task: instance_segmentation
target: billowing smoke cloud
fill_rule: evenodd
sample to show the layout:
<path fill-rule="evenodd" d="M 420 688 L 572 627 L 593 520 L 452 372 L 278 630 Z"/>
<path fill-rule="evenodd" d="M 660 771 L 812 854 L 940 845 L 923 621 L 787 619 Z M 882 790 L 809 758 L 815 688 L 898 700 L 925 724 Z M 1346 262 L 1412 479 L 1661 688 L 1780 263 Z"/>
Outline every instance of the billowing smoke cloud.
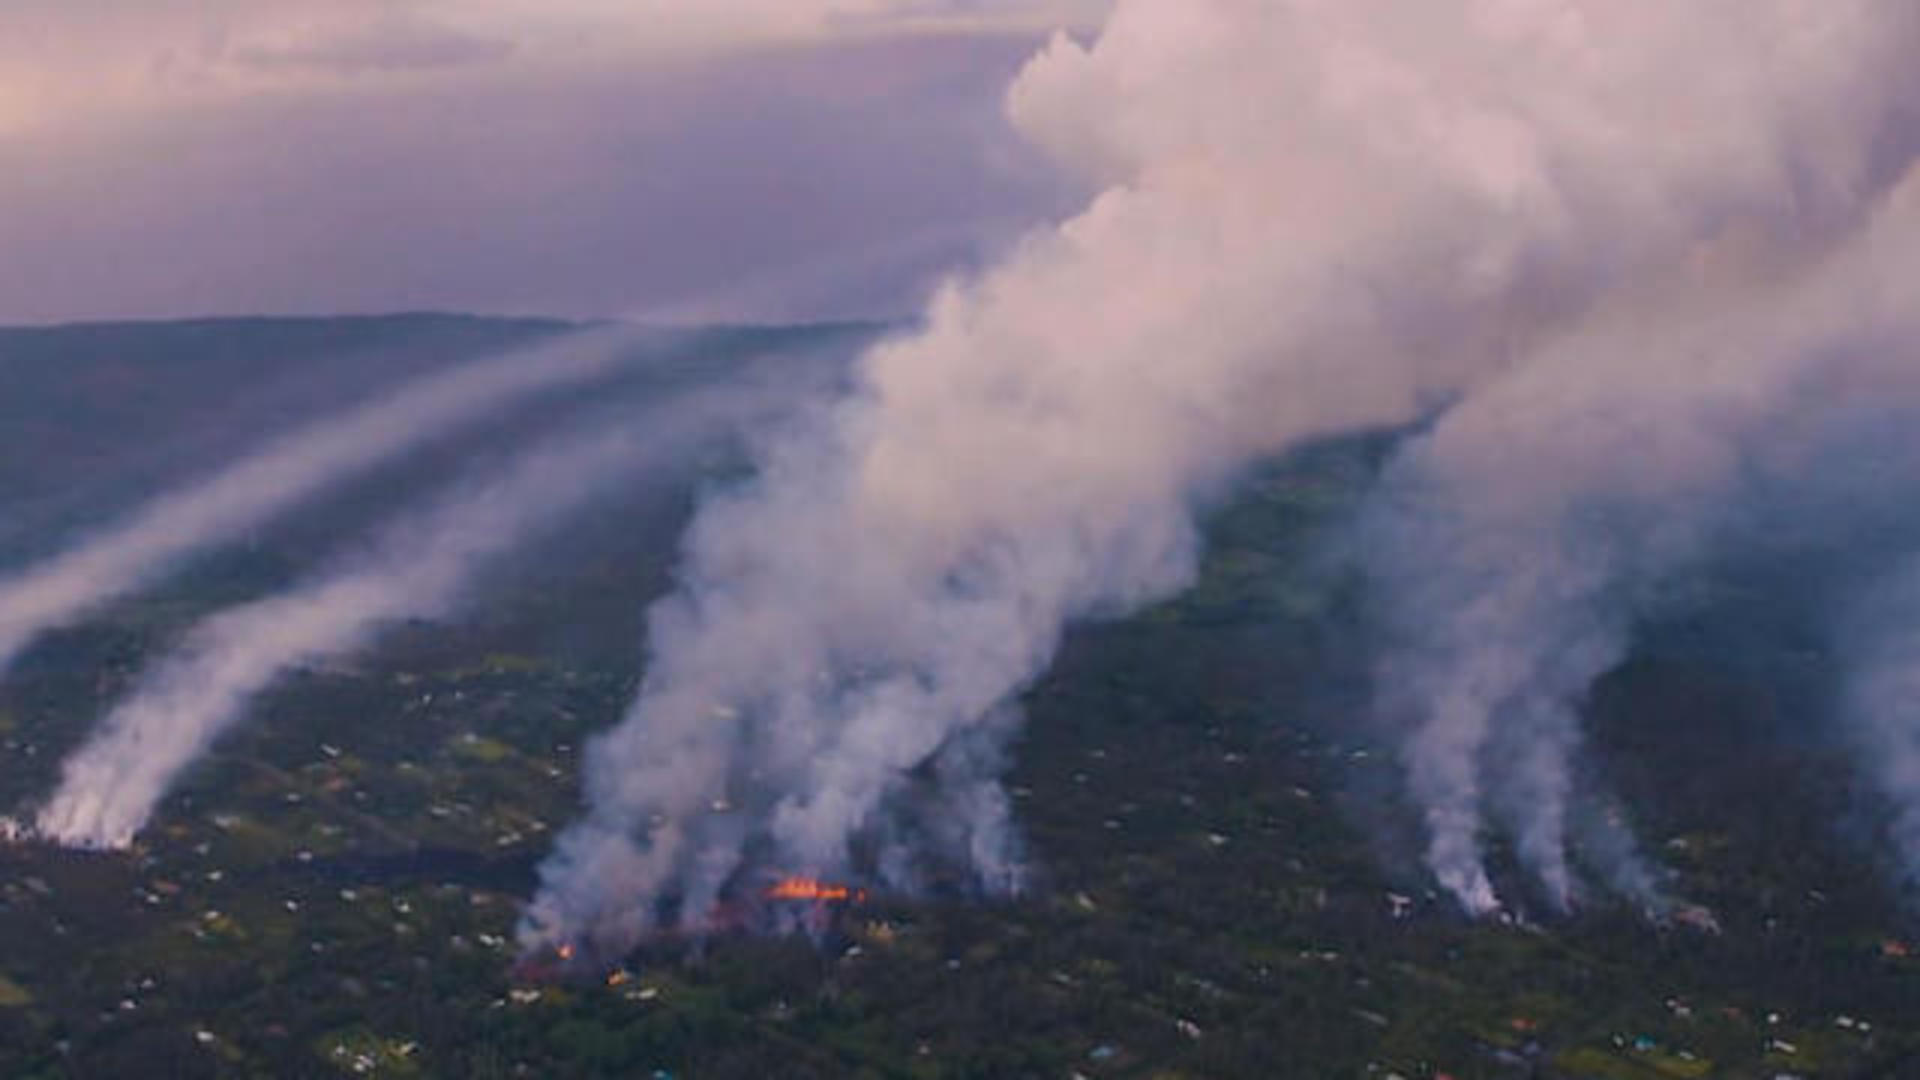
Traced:
<path fill-rule="evenodd" d="M 1569 840 L 1603 883 L 1650 907 L 1662 903 L 1656 876 L 1613 837 L 1579 836 L 1572 822 L 1593 812 L 1574 800 L 1581 704 L 1593 682 L 1627 655 L 1637 624 L 1669 613 L 1687 594 L 1682 578 L 1761 549 L 1794 554 L 1802 568 L 1843 559 L 1848 578 L 1920 536 L 1900 502 L 1920 472 L 1920 314 L 1910 284 L 1920 270 L 1920 172 L 1871 203 L 1856 225 L 1830 242 L 1807 246 L 1794 237 L 1743 252 L 1715 251 L 1661 293 L 1597 314 L 1455 408 L 1392 464 L 1361 533 L 1388 643 L 1378 671 L 1383 711 L 1408 723 L 1405 757 L 1411 791 L 1429 826 L 1428 860 L 1439 881 L 1471 912 L 1500 905 L 1483 863 L 1482 832 L 1489 811 L 1550 904 L 1564 909 L 1578 898 Z M 1900 660 L 1875 671 L 1855 705 L 1875 733 L 1883 771 L 1920 821 L 1910 730 L 1901 736 Z M 1912 625 L 1870 653 L 1897 657 Z"/>
<path fill-rule="evenodd" d="M 53 557 L 0 581 L 0 675 L 33 639 L 153 580 L 185 557 L 282 513 L 321 491 L 460 426 L 470 424 L 529 395 L 603 378 L 630 361 L 631 330 L 593 331 L 421 377 L 390 395 L 318 421 L 274 442 L 196 484 L 157 496 L 122 520 Z"/>
<path fill-rule="evenodd" d="M 1045 666 L 1068 620 L 1119 613 L 1184 587 L 1196 565 L 1193 511 L 1246 463 L 1331 432 L 1405 423 L 1508 368 L 1557 335 L 1743 241 L 1792 247 L 1846 232 L 1893 171 L 1889 137 L 1911 96 L 1915 9 L 1876 0 L 1709 0 L 1688 4 L 1503 0 L 1414 5 L 1376 0 L 1137 0 L 1121 3 L 1091 48 L 1056 39 L 1012 86 L 1008 112 L 1024 134 L 1101 191 L 1080 216 L 1031 237 L 996 270 L 942 291 L 919 333 L 870 352 L 858 391 L 765 454 L 758 483 L 707 504 L 687 537 L 683 589 L 652 611 L 649 673 L 627 719 L 591 748 L 587 816 L 562 836 L 522 930 L 528 946 L 574 938 L 617 950 L 662 918 L 695 919 L 733 874 L 773 868 L 904 877 L 903 858 L 890 847 L 907 789 L 932 784 L 950 807 L 942 851 L 991 888 L 1018 887 L 1019 856 L 995 777 L 1016 694 Z M 1576 669 L 1601 662 L 1609 642 L 1596 638 L 1554 662 Z M 1550 734 L 1569 719 L 1542 707 L 1533 723 Z M 1566 784 L 1542 766 L 1543 798 Z"/>
<path fill-rule="evenodd" d="M 219 613 L 194 629 L 179 650 L 142 675 L 130 697 L 112 711 L 102 729 L 65 762 L 59 787 L 37 817 L 37 831 L 51 841 L 83 847 L 123 847 L 139 831 L 180 772 L 243 715 L 247 703 L 291 667 L 351 652 L 398 620 L 440 615 L 471 593 L 476 573 L 614 485 L 669 464 L 757 417 L 762 422 L 795 391 L 797 365 L 776 385 L 762 375 L 732 385 L 661 397 L 600 431 L 556 439 L 524 454 L 501 476 L 457 490 L 429 509 L 394 520 L 370 549 L 293 591 Z"/>

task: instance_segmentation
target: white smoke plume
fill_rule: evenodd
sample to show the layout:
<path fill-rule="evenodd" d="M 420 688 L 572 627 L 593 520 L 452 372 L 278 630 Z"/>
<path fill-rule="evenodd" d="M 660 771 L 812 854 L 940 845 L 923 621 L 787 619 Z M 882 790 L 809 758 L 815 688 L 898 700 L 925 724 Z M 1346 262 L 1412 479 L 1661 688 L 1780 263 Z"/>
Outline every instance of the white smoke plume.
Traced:
<path fill-rule="evenodd" d="M 388 525 L 369 550 L 290 592 L 225 611 L 198 625 L 179 649 L 143 674 L 129 697 L 114 709 L 96 734 L 64 762 L 61 783 L 37 816 L 37 832 L 48 840 L 76 847 L 125 847 L 140 830 L 181 771 L 242 717 L 248 702 L 292 667 L 352 652 L 398 620 L 439 616 L 471 594 L 476 575 L 493 560 L 566 521 L 566 516 L 616 484 L 659 469 L 749 422 L 764 423 L 795 391 L 795 366 L 777 386 L 763 376 L 655 399 L 603 430 L 553 439 L 527 452 L 499 477 L 458 489 L 424 511 L 403 516 Z"/>
<path fill-rule="evenodd" d="M 690 919 L 742 866 L 889 874 L 899 858 L 860 868 L 862 837 L 882 833 L 910 775 L 953 790 L 952 852 L 989 887 L 1017 888 L 1020 865 L 987 744 L 1010 727 L 1015 695 L 1045 666 L 1068 620 L 1119 613 L 1184 587 L 1196 564 L 1193 511 L 1246 463 L 1331 432 L 1404 423 L 1465 391 L 1622 294 L 1655 289 L 1712 250 L 1778 227 L 1807 240 L 1845 230 L 1885 179 L 1887 135 L 1911 95 L 1916 8 L 1899 0 L 1463 0 L 1415 5 L 1385 0 L 1123 0 L 1090 47 L 1059 37 L 1020 74 L 1007 99 L 1016 127 L 1099 191 L 1078 217 L 1032 235 L 997 269 L 941 291 L 918 334 L 877 347 L 863 361 L 861 386 L 810 430 L 769 450 L 758 484 L 706 505 L 687 537 L 683 588 L 652 611 L 649 672 L 626 721 L 591 747 L 587 816 L 563 835 L 521 931 L 528 947 L 575 939 L 617 951 L 664 917 Z"/>
<path fill-rule="evenodd" d="M 1878 585 L 1875 595 L 1861 606 L 1872 613 L 1873 630 L 1867 635 L 1872 647 L 1861 655 L 1847 701 L 1862 759 L 1892 803 L 1891 839 L 1900 871 L 1909 883 L 1920 885 L 1920 614 L 1920 564 L 1916 564 Z M 1864 611 L 1855 618 L 1868 618 Z"/>
<path fill-rule="evenodd" d="M 1637 622 L 1667 613 L 1684 578 L 1761 545 L 1807 551 L 1840 544 L 1854 562 L 1872 557 L 1854 541 L 1874 515 L 1920 479 L 1920 388 L 1920 307 L 1910 283 L 1920 274 L 1920 172 L 1865 205 L 1857 223 L 1828 242 L 1706 253 L 1688 277 L 1587 320 L 1454 408 L 1392 464 L 1361 533 L 1388 639 L 1378 678 L 1384 712 L 1409 722 L 1405 759 L 1410 789 L 1429 826 L 1428 861 L 1438 879 L 1469 911 L 1488 912 L 1501 904 L 1485 868 L 1482 836 L 1489 811 L 1551 905 L 1564 909 L 1578 898 L 1569 852 L 1580 709 L 1593 681 L 1626 657 Z M 1582 855 L 1603 883 L 1645 905 L 1660 906 L 1657 877 L 1612 838 L 1588 834 Z M 1876 710 L 1895 702 L 1894 686 L 1873 687 Z M 1863 418 L 1873 418 L 1874 439 L 1862 441 Z"/>
<path fill-rule="evenodd" d="M 1874 580 L 1849 605 L 1838 628 L 1840 642 L 1855 659 L 1845 703 L 1848 728 L 1865 771 L 1885 795 L 1890 812 L 1887 835 L 1897 872 L 1908 886 L 1920 888 L 1920 555 L 1915 555 Z M 1910 478 L 1903 495 L 1912 490 Z"/>
<path fill-rule="evenodd" d="M 191 554 L 268 520 L 326 489 L 459 427 L 473 423 L 529 395 L 599 380 L 631 362 L 632 330 L 591 331 L 423 376 L 387 395 L 321 420 L 276 440 L 197 483 L 158 495 L 123 518 L 58 554 L 0 580 L 0 675 L 39 634 L 77 620 L 100 606 L 145 585 Z"/>

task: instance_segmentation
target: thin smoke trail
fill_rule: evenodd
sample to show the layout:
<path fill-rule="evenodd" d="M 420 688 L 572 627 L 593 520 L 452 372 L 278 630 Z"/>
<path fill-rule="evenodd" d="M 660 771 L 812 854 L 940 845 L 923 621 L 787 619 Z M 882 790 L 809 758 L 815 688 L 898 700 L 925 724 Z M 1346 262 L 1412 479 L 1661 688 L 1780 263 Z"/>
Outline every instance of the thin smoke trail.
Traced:
<path fill-rule="evenodd" d="M 441 615 L 466 598 L 488 563 L 564 523 L 566 516 L 617 484 L 672 463 L 756 416 L 766 416 L 795 392 L 791 384 L 778 391 L 762 378 L 665 397 L 594 433 L 554 438 L 522 456 L 502 476 L 456 491 L 428 510 L 404 516 L 388 525 L 370 551 L 289 592 L 220 613 L 194 629 L 180 649 L 143 674 L 129 697 L 114 709 L 99 732 L 64 762 L 61 783 L 36 818 L 39 836 L 81 848 L 128 845 L 182 770 L 243 716 L 247 703 L 291 667 L 357 650 L 397 620 Z"/>
<path fill-rule="evenodd" d="M 631 330 L 601 330 L 471 363 L 415 379 L 389 395 L 314 422 L 263 447 L 204 480 L 164 493 L 74 546 L 0 580 L 0 676 L 33 639 L 147 583 L 193 552 L 276 516 L 327 488 L 460 426 L 471 424 L 526 396 L 601 379 L 629 362 Z"/>
<path fill-rule="evenodd" d="M 1920 557 L 1914 557 L 1874 582 L 1872 589 L 1853 599 L 1838 636 L 1857 657 L 1846 688 L 1845 712 L 1851 737 L 1867 772 L 1890 804 L 1887 833 L 1897 871 L 1909 886 L 1920 886 Z"/>

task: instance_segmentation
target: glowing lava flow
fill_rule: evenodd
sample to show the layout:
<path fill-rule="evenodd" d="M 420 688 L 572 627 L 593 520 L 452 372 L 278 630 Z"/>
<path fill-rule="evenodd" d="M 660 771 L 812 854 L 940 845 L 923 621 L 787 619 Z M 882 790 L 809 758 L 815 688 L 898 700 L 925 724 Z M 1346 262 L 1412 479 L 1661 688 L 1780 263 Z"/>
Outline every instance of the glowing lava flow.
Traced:
<path fill-rule="evenodd" d="M 793 876 L 780 879 L 763 893 L 768 900 L 803 901 L 822 903 L 864 902 L 867 896 L 865 889 L 855 889 L 848 886 L 829 884 L 813 878 L 802 876 Z"/>

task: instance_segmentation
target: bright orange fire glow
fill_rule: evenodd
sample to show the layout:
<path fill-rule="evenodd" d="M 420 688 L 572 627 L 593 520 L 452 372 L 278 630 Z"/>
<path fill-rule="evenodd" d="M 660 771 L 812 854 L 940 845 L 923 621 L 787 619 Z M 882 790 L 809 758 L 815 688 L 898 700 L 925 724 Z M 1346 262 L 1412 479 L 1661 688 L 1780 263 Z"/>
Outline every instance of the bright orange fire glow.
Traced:
<path fill-rule="evenodd" d="M 830 884 L 813 878 L 802 876 L 784 877 L 766 890 L 766 898 L 777 900 L 807 901 L 823 903 L 836 902 L 860 902 L 866 899 L 865 890 L 855 889 L 845 885 Z"/>

